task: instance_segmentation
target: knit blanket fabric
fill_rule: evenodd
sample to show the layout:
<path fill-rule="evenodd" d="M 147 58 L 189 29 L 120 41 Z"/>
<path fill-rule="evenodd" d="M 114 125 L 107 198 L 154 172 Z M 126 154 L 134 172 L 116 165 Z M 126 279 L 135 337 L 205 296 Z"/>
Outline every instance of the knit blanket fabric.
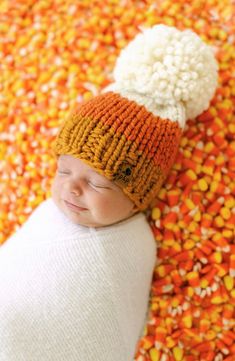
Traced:
<path fill-rule="evenodd" d="M 146 321 L 152 276 L 156 260 L 156 242 L 144 214 L 140 213 L 115 225 L 98 228 L 91 228 L 73 224 L 57 207 L 50 198 L 40 204 L 25 223 L 0 249 L 0 361 L 129 361 L 133 360 L 137 343 L 142 333 Z"/>

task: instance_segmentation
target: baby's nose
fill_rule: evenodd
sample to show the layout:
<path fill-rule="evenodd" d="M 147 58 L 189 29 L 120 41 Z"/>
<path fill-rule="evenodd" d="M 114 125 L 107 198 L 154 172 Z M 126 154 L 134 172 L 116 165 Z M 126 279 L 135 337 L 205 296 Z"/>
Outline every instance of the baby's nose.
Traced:
<path fill-rule="evenodd" d="M 79 186 L 78 182 L 74 183 L 76 182 L 69 182 L 68 186 L 70 193 L 74 194 L 78 196 L 82 194 L 82 188 L 80 184 Z"/>
<path fill-rule="evenodd" d="M 77 189 L 76 190 L 72 190 L 71 193 L 76 194 L 74 195 L 79 196 L 81 193 L 81 191 Z"/>

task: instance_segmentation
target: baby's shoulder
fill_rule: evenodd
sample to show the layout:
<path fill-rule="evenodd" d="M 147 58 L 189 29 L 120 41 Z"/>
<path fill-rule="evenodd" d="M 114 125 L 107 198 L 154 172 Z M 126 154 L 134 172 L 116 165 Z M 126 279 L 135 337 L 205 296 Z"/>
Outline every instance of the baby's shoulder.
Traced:
<path fill-rule="evenodd" d="M 56 208 L 52 199 L 53 198 L 48 198 L 41 202 L 32 212 L 24 224 L 25 225 L 29 223 L 29 222 L 31 223 L 35 221 L 40 219 L 41 216 L 42 218 L 43 219 L 48 219 L 48 216 L 50 216 L 54 213 L 56 212 Z"/>
<path fill-rule="evenodd" d="M 58 222 L 55 222 L 61 215 L 53 201 L 51 197 L 41 202 L 31 213 L 26 221 L 22 224 L 20 228 L 18 228 L 16 232 L 13 236 L 19 236 L 21 237 L 26 235 L 30 235 L 31 237 L 38 236 L 46 231 L 47 228 L 51 228 Z"/>

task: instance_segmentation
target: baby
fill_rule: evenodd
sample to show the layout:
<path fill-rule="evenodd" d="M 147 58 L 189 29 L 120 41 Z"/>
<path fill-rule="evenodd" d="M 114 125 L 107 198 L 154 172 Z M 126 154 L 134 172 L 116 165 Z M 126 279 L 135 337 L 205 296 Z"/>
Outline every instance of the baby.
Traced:
<path fill-rule="evenodd" d="M 173 27 L 158 25 L 143 31 L 121 52 L 114 70 L 114 83 L 104 90 L 102 94 L 82 104 L 66 119 L 52 147 L 57 160 L 57 171 L 52 187 L 52 197 L 41 203 L 25 223 L 0 249 L 0 361 L 132 361 L 147 318 L 148 304 L 153 272 L 156 261 L 156 242 L 146 218 L 145 212 L 156 199 L 157 195 L 173 164 L 186 120 L 195 117 L 207 109 L 217 86 L 217 65 L 212 50 L 192 31 L 180 31 Z"/>

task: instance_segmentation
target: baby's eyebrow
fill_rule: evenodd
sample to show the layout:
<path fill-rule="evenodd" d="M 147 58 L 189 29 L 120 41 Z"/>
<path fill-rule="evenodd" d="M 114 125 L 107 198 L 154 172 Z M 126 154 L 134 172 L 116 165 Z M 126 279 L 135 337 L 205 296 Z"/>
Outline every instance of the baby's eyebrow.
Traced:
<path fill-rule="evenodd" d="M 102 177 L 99 173 L 92 170 L 93 169 L 88 169 L 88 171 L 86 172 L 91 173 L 100 177 Z"/>
<path fill-rule="evenodd" d="M 101 181 L 105 181 L 109 183 L 111 182 L 111 181 L 105 177 L 99 174 L 99 173 L 89 169 L 88 172 L 89 173 L 94 174 L 92 175 L 97 176 L 97 179 L 98 177 Z"/>
<path fill-rule="evenodd" d="M 94 174 L 92 175 L 97 176 L 97 180 L 101 182 L 103 182 L 108 185 L 111 186 L 113 186 L 113 182 L 104 176 L 103 176 L 97 172 L 96 172 L 91 169 L 89 169 L 88 172 Z"/>
<path fill-rule="evenodd" d="M 88 168 L 87 173 L 90 173 L 94 175 L 95 176 L 97 176 L 97 179 L 101 180 L 99 181 L 107 182 L 109 184 L 113 183 L 108 179 L 97 172 L 91 169 L 89 169 Z M 61 164 L 62 163 L 65 163 L 67 164 L 65 165 L 67 166 L 69 167 L 69 166 L 66 161 L 66 159 L 62 158 L 60 158 L 58 161 L 58 163 L 60 159 Z M 65 164 L 63 164 L 64 166 Z"/>

